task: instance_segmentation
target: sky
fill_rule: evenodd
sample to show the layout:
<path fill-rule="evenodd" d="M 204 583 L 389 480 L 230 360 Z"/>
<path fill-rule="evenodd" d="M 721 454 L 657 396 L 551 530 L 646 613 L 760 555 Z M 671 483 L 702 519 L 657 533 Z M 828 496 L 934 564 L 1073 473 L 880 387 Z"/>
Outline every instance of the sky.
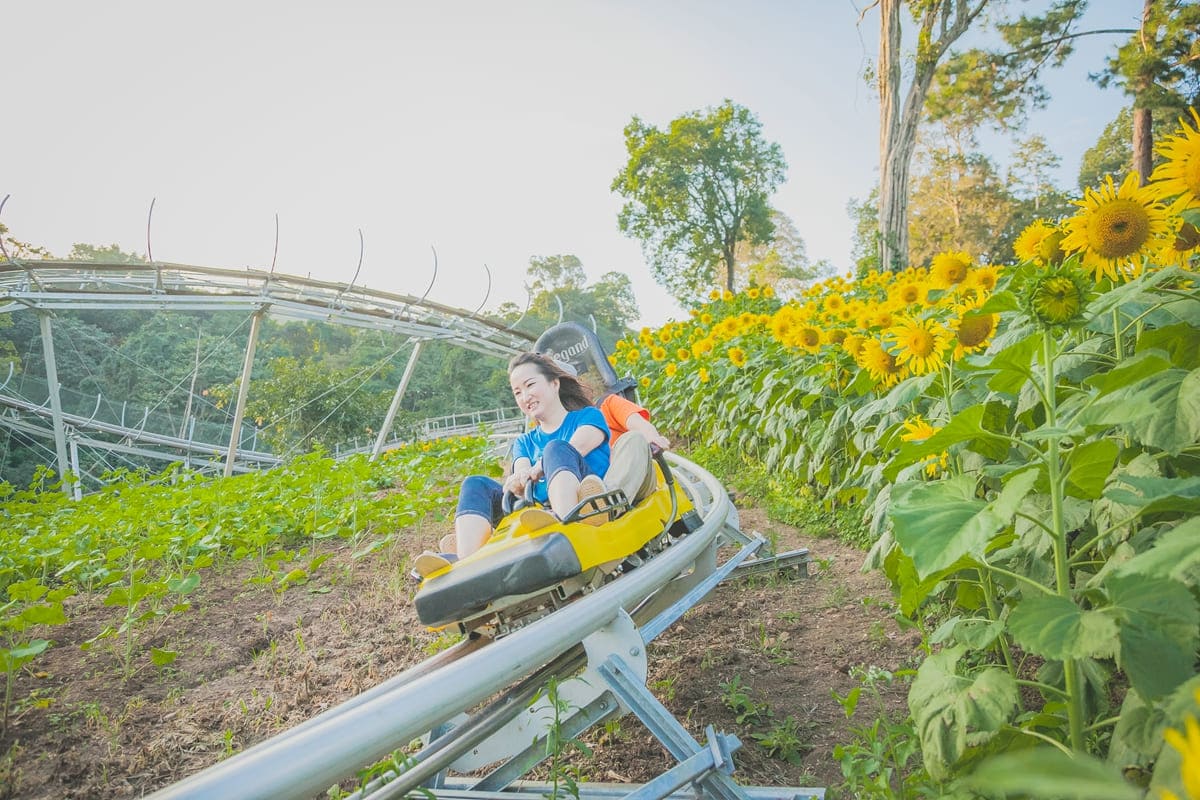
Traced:
<path fill-rule="evenodd" d="M 634 116 L 662 128 L 681 115 L 732 100 L 757 114 L 765 139 L 781 144 L 789 173 L 771 203 L 794 220 L 811 258 L 849 269 L 852 231 L 846 202 L 867 196 L 877 179 L 878 103 L 862 74 L 876 56 L 878 12 L 857 24 L 863 0 L 520 0 L 476 2 L 210 0 L 203 3 L 66 0 L 9 4 L 5 11 L 6 119 L 0 134 L 0 198 L 11 195 L 1 217 L 13 236 L 64 257 L 76 241 L 147 253 L 147 214 L 154 201 L 149 247 L 155 260 L 201 266 L 267 269 L 326 280 L 351 281 L 359 261 L 359 230 L 365 244 L 359 285 L 420 296 L 439 267 L 429 299 L 469 310 L 493 310 L 504 301 L 525 305 L 526 270 L 531 256 L 578 255 L 591 281 L 613 270 L 630 275 L 644 325 L 658 325 L 684 312 L 652 279 L 638 242 L 619 232 L 616 219 L 623 200 L 609 189 L 627 159 L 622 131 Z M 1042 134 L 1061 157 L 1060 185 L 1073 188 L 1081 156 L 1127 101 L 1118 88 L 1101 89 L 1088 79 L 1122 36 L 1084 39 L 1073 58 L 1048 80 L 1051 107 L 1033 114 L 1024 132 Z M 1092 27 L 1134 27 L 1141 0 L 1097 0 L 1085 21 Z M 991 136 L 986 153 L 1004 163 L 1011 145 Z"/>

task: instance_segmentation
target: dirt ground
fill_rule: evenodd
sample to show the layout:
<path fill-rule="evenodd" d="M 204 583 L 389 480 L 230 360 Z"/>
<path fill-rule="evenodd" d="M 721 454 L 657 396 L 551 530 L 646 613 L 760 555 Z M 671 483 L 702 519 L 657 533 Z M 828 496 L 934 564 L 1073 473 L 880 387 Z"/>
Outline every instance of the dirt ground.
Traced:
<path fill-rule="evenodd" d="M 103 639 L 84 651 L 80 645 L 114 622 L 114 612 L 93 595 L 68 600 L 70 623 L 48 632 L 55 644 L 17 679 L 7 733 L 0 743 L 0 799 L 134 797 L 150 793 L 318 714 L 428 657 L 447 643 L 418 624 L 410 600 L 415 585 L 404 575 L 407 555 L 433 543 L 441 526 L 428 526 L 399 548 L 356 559 L 348 548 L 337 549 L 311 582 L 280 593 L 255 580 L 254 565 L 244 563 L 206 574 L 189 611 L 150 624 L 136 644 L 129 677 L 122 678 L 125 640 Z M 842 779 L 831 749 L 848 738 L 851 724 L 831 693 L 845 694 L 858 684 L 851 672 L 861 665 L 893 670 L 912 664 L 917 637 L 896 628 L 888 590 L 880 575 L 859 573 L 863 552 L 824 538 L 771 523 L 754 507 L 740 507 L 742 530 L 774 535 L 779 552 L 807 546 L 813 560 L 808 578 L 751 577 L 724 584 L 651 645 L 649 687 L 701 742 L 706 724 L 742 739 L 734 778 L 745 784 L 835 787 Z M 575 759 L 583 775 L 592 781 L 644 782 L 675 764 L 635 717 L 630 716 L 584 736 L 594 755 Z M 161 670 L 150 664 L 151 646 L 179 652 L 178 660 Z M 756 708 L 740 722 L 727 701 L 736 695 Z M 759 739 L 781 729 L 788 733 L 773 756 Z M 893 709 L 903 708 L 903 689 L 897 687 L 884 699 Z"/>

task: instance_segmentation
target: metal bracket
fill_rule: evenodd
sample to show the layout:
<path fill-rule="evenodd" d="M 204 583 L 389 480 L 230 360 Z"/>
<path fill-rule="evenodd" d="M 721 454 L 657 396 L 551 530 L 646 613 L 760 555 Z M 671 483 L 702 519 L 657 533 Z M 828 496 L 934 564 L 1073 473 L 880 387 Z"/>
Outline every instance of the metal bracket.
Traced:
<path fill-rule="evenodd" d="M 605 626 L 586 637 L 582 643 L 588 656 L 588 666 L 581 674 L 559 684 L 556 692 L 559 701 L 571 710 L 564 721 L 559 713 L 560 727 L 583 725 L 580 732 L 593 723 L 617 710 L 619 704 L 606 690 L 606 684 L 598 670 L 612 655 L 619 654 L 629 659 L 628 669 L 644 683 L 648 667 L 642 636 L 630 616 L 622 610 Z M 535 759 L 513 777 L 518 777 L 544 758 L 544 747 L 539 746 L 546 731 L 553 725 L 556 716 L 548 697 L 542 697 L 494 734 L 450 765 L 455 772 L 470 772 L 501 760 L 523 765 L 531 758 Z M 628 712 L 628 707 L 622 706 L 620 713 Z"/>

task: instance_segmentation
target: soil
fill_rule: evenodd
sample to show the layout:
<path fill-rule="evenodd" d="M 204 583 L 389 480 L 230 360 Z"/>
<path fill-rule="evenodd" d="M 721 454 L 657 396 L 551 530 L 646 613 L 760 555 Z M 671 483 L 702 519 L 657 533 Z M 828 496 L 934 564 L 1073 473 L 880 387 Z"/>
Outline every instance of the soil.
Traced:
<path fill-rule="evenodd" d="M 406 576 L 407 554 L 433 544 L 444 525 L 426 524 L 398 547 L 356 559 L 349 546 L 336 547 L 312 581 L 281 592 L 256 578 L 259 565 L 244 562 L 206 573 L 188 611 L 145 623 L 126 672 L 124 638 L 101 639 L 85 650 L 80 646 L 119 620 L 98 594 L 68 599 L 69 623 L 41 634 L 55 643 L 16 679 L 8 727 L 0 746 L 0 798 L 134 798 L 164 787 L 338 704 L 431 655 L 448 642 L 419 625 L 410 602 L 415 586 Z M 870 720 L 848 719 L 836 699 L 858 685 L 855 667 L 874 666 L 893 671 L 914 664 L 917 635 L 897 629 L 887 586 L 880 575 L 859 572 L 864 553 L 831 539 L 770 522 L 758 508 L 741 506 L 741 529 L 771 535 L 779 552 L 806 546 L 813 560 L 806 576 L 753 576 L 723 584 L 650 645 L 649 688 L 701 742 L 707 725 L 741 739 L 734 778 L 744 784 L 835 788 L 843 779 L 832 748 L 851 739 L 850 727 Z M 641 783 L 674 766 L 673 760 L 632 715 L 583 736 L 593 755 L 574 759 L 584 778 L 596 781 Z M 736 686 L 759 713 L 741 720 L 725 701 L 735 695 Z M 157 669 L 148 658 L 152 647 L 180 653 L 173 663 Z M 882 697 L 891 710 L 903 715 L 904 689 L 896 685 Z M 790 732 L 773 755 L 760 739 L 774 731 Z"/>

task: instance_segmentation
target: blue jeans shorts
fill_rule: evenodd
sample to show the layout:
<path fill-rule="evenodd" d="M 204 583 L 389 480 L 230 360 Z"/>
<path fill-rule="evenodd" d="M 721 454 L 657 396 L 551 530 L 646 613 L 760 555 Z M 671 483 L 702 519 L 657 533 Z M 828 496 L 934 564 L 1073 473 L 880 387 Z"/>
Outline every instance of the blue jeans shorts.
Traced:
<path fill-rule="evenodd" d="M 465 479 L 462 483 L 455 517 L 472 514 L 487 519 L 494 528 L 503 516 L 503 487 L 499 482 L 485 476 L 474 475 Z M 541 459 L 545 476 L 535 487 L 535 497 L 542 502 L 547 502 L 547 487 L 550 481 L 565 469 L 579 479 L 593 472 L 581 454 L 567 441 L 553 440 L 546 445 Z"/>

